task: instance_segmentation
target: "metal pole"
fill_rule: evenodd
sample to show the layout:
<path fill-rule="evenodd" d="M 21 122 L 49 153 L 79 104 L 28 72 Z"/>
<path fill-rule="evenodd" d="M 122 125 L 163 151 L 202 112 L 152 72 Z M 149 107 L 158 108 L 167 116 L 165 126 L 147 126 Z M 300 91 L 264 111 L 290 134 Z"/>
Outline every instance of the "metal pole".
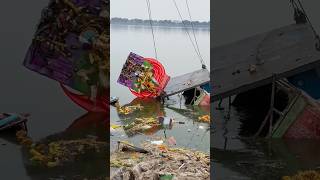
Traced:
<path fill-rule="evenodd" d="M 276 75 L 274 74 L 272 78 L 273 78 L 272 81 L 272 87 L 271 100 L 270 105 L 271 111 L 269 123 L 269 137 L 271 137 L 272 133 L 273 125 L 272 127 L 273 121 L 274 109 L 275 93 L 276 79 Z"/>
<path fill-rule="evenodd" d="M 220 105 L 222 105 L 222 101 L 224 100 L 220 99 L 217 107 L 216 106 L 216 110 L 224 110 L 224 108 Z"/>
<path fill-rule="evenodd" d="M 231 100 L 231 96 L 229 96 L 228 101 L 229 101 L 228 104 L 228 108 L 227 119 L 230 119 L 231 107 L 231 103 L 232 105 Z"/>

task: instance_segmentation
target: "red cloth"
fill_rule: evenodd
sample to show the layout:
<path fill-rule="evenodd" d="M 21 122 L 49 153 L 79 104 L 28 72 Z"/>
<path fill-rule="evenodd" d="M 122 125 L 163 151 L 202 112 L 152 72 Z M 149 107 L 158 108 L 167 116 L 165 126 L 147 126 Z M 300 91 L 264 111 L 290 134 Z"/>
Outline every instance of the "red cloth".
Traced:
<path fill-rule="evenodd" d="M 164 68 L 160 62 L 155 59 L 151 58 L 145 58 L 143 59 L 151 63 L 153 67 L 154 72 L 154 76 L 155 78 L 159 83 L 159 85 L 157 93 L 147 92 L 149 91 L 143 91 L 139 93 L 134 91 L 135 90 L 130 89 L 131 93 L 140 98 L 155 97 L 159 96 L 167 84 L 170 78 L 166 73 Z"/>
<path fill-rule="evenodd" d="M 101 97 L 96 100 L 96 102 L 93 102 L 89 97 L 82 95 L 74 93 L 68 90 L 65 86 L 61 84 L 61 86 L 65 94 L 75 103 L 89 112 L 97 112 L 104 113 L 109 112 L 109 98 L 105 97 Z M 108 92 L 107 94 L 109 94 Z"/>

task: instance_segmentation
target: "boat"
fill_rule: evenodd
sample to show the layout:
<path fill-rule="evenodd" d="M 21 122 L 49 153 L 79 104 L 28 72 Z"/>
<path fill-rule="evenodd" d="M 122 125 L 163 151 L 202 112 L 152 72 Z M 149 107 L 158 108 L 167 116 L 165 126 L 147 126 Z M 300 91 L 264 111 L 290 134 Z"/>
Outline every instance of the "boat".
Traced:
<path fill-rule="evenodd" d="M 313 32 L 308 24 L 293 24 L 250 37 L 244 39 L 233 43 L 218 47 L 213 49 L 213 59 L 215 59 L 213 62 L 213 91 L 211 101 L 215 101 L 221 99 L 272 83 L 274 77 L 277 79 L 285 78 L 294 81 L 294 78 L 301 77 L 309 78 L 306 74 L 309 70 L 313 70 L 320 65 L 320 52 L 316 49 L 315 45 L 317 41 L 314 37 Z"/>
<path fill-rule="evenodd" d="M 276 124 L 274 125 L 271 137 L 276 138 L 313 139 L 320 139 L 320 103 L 309 95 L 304 91 L 293 86 L 292 86 L 290 91 L 287 91 L 287 96 L 290 96 L 289 100 L 285 109 L 281 114 Z"/>
<path fill-rule="evenodd" d="M 320 95 L 320 77 L 320 40 L 311 23 L 306 19 L 295 17 L 296 23 L 285 26 L 263 33 L 255 35 L 233 43 L 214 48 L 213 59 L 213 91 L 211 95 L 211 102 L 217 101 L 221 101 L 226 98 L 236 97 L 230 105 L 241 107 L 242 105 L 251 113 L 255 115 L 255 120 L 243 122 L 245 126 L 249 124 L 256 131 L 253 137 L 262 136 L 277 138 L 305 138 L 320 139 L 320 107 L 319 103 Z M 305 11 L 302 16 L 306 17 Z M 303 8 L 299 9 L 301 14 Z"/>
<path fill-rule="evenodd" d="M 310 70 L 287 78 L 289 82 L 293 84 L 296 87 L 303 90 L 304 91 L 310 96 L 315 99 L 318 100 L 320 99 L 320 86 L 316 86 L 316 84 L 320 84 L 320 68 L 315 68 Z"/>
<path fill-rule="evenodd" d="M 23 115 L 7 113 L 0 113 L 0 131 L 1 131 L 12 128 L 17 127 L 24 128 L 22 129 L 27 130 L 27 126 L 26 121 L 27 123 L 27 116 L 29 115 Z"/>

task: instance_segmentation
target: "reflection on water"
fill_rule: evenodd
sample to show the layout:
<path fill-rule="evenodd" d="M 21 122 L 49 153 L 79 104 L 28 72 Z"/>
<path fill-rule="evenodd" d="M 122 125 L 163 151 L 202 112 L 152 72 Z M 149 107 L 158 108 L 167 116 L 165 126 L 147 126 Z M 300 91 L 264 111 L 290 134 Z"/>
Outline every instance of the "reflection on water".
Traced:
<path fill-rule="evenodd" d="M 320 141 L 310 140 L 296 140 L 274 139 L 252 139 L 239 136 L 239 135 L 243 128 L 242 123 L 246 122 L 246 114 L 239 110 L 235 110 L 232 106 L 229 112 L 227 104 L 223 103 L 224 110 L 219 111 L 213 108 L 213 121 L 214 131 L 213 135 L 211 152 L 213 156 L 213 177 L 217 179 L 278 179 L 283 176 L 293 174 L 300 170 L 316 169 L 320 168 L 320 157 L 317 155 L 320 149 Z M 230 118 L 228 118 L 228 113 L 230 113 Z M 216 103 L 213 107 L 217 107 Z"/>
<path fill-rule="evenodd" d="M 107 152 L 104 148 L 108 148 L 105 145 L 101 151 L 89 151 L 85 152 L 79 156 L 73 161 L 65 163 L 62 167 L 48 168 L 43 168 L 38 166 L 34 166 L 26 157 L 28 157 L 28 153 L 22 149 L 23 154 L 25 159 L 25 165 L 28 175 L 33 179 L 42 179 L 62 177 L 65 179 L 83 179 L 87 178 L 94 179 L 102 179 L 107 176 L 106 167 L 106 160 Z M 88 113 L 73 121 L 73 122 L 67 129 L 62 132 L 51 135 L 41 140 L 41 143 L 48 144 L 54 142 L 58 142 L 63 140 L 67 141 L 78 140 L 84 139 L 91 138 L 98 142 L 107 142 L 107 135 L 106 131 L 107 127 L 107 114 L 99 113 Z"/>
<path fill-rule="evenodd" d="M 107 151 L 99 151 L 101 152 L 91 151 L 85 152 L 80 156 L 75 156 L 78 158 L 60 166 L 53 168 L 45 168 L 45 167 L 36 165 L 30 158 L 29 150 L 19 145 L 15 134 L 16 130 L 8 130 L 0 133 L 1 141 L 2 143 L 1 152 L 8 155 L 8 157 L 4 157 L 5 160 L 16 167 L 16 171 L 20 173 L 14 176 L 19 176 L 19 179 L 47 179 L 51 178 L 74 179 L 82 179 L 87 178 L 98 179 L 106 176 L 106 163 Z M 78 140 L 90 138 L 100 142 L 107 142 L 107 135 L 106 130 L 108 126 L 107 121 L 109 115 L 102 113 L 87 113 L 76 119 L 64 130 L 47 136 L 36 142 L 36 143 L 49 144 L 53 142 Z M 33 129 L 33 127 L 29 125 L 29 129 Z M 6 175 L 5 177 L 11 177 L 13 176 Z M 5 164 L 1 164 L 2 167 Z M 108 147 L 105 146 L 103 149 Z"/>
<path fill-rule="evenodd" d="M 126 25 L 116 24 L 112 24 L 112 28 L 115 30 L 133 30 L 146 31 L 150 31 L 150 26 L 134 25 Z M 184 33 L 186 32 L 184 27 L 179 27 L 161 26 L 154 26 L 154 28 L 158 29 L 164 32 L 179 32 Z M 194 30 L 197 33 L 208 33 L 210 30 L 210 28 L 208 27 L 195 27 Z M 194 31 L 189 27 L 186 28 L 190 31 Z"/>

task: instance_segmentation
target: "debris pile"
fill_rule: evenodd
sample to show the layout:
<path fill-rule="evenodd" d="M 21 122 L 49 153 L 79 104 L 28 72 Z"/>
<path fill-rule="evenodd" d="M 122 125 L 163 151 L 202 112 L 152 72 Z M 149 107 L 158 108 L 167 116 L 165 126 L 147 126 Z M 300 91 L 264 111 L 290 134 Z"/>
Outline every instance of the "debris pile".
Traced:
<path fill-rule="evenodd" d="M 310 171 L 305 171 L 297 172 L 299 173 L 295 175 L 290 177 L 291 176 L 286 176 L 282 177 L 282 180 L 319 180 L 320 178 L 320 173 L 319 171 L 309 170 Z"/>
<path fill-rule="evenodd" d="M 35 164 L 48 167 L 54 167 L 61 166 L 68 162 L 74 162 L 80 155 L 84 154 L 89 151 L 100 152 L 105 151 L 107 146 L 106 142 L 99 142 L 93 139 L 92 139 L 66 140 L 55 141 L 48 143 L 34 143 L 31 138 L 28 137 L 25 131 L 22 130 L 17 132 L 16 136 L 18 141 L 28 149 L 31 158 L 29 159 Z"/>
<path fill-rule="evenodd" d="M 172 148 L 168 146 L 163 144 L 159 145 L 155 145 L 148 143 L 141 144 L 143 148 L 138 148 L 130 144 L 124 143 L 118 150 L 111 155 L 111 167 L 119 168 L 117 172 L 110 178 L 114 180 L 119 179 L 166 179 L 210 179 L 210 156 L 201 152 L 195 151 L 179 148 Z"/>

